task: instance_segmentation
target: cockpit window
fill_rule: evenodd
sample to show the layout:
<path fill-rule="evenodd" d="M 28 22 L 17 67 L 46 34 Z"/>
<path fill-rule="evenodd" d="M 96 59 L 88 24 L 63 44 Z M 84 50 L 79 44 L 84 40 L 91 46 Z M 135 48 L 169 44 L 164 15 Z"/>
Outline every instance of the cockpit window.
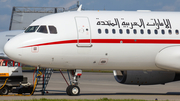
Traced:
<path fill-rule="evenodd" d="M 39 26 L 29 26 L 25 31 L 25 33 L 28 33 L 35 32 Z"/>
<path fill-rule="evenodd" d="M 50 33 L 53 34 L 57 34 L 57 32 L 56 27 L 52 26 L 48 26 L 49 28 Z"/>
<path fill-rule="evenodd" d="M 48 33 L 47 30 L 46 26 L 40 26 L 40 28 L 36 31 L 39 32 L 44 33 Z"/>

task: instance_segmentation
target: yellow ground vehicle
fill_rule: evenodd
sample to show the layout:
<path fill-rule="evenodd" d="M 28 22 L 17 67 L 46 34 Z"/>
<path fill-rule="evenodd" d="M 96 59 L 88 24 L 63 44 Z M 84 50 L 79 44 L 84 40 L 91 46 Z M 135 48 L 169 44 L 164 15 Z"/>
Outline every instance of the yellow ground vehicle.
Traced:
<path fill-rule="evenodd" d="M 22 71 L 21 64 L 12 60 L 8 59 L 0 59 L 0 95 L 6 95 L 10 92 L 12 92 L 12 88 L 14 87 L 18 87 L 20 86 L 20 82 L 24 81 L 23 80 L 23 76 Z"/>

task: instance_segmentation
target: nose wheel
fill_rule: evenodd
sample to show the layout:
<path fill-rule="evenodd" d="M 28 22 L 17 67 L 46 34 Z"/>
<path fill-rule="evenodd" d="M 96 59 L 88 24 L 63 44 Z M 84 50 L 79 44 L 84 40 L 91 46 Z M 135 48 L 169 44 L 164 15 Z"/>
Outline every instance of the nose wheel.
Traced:
<path fill-rule="evenodd" d="M 66 91 L 67 95 L 72 96 L 76 96 L 80 94 L 80 88 L 78 86 L 78 82 L 79 84 L 78 80 L 81 76 L 82 74 L 82 70 L 75 69 L 77 70 L 67 70 L 70 83 L 71 84 L 69 84 L 61 71 L 60 69 L 60 71 L 62 75 L 68 86 L 66 89 Z"/>
<path fill-rule="evenodd" d="M 74 85 L 69 85 L 66 90 L 67 95 L 74 96 L 75 96 L 79 95 L 80 91 L 80 88 L 78 86 Z"/>
<path fill-rule="evenodd" d="M 74 70 L 68 70 L 68 74 L 70 83 L 70 86 L 69 84 L 66 90 L 67 95 L 74 96 L 76 96 L 80 94 L 80 88 L 78 86 L 78 82 L 79 84 L 78 80 L 81 76 L 82 74 L 82 70 L 76 70 L 78 69 Z"/>

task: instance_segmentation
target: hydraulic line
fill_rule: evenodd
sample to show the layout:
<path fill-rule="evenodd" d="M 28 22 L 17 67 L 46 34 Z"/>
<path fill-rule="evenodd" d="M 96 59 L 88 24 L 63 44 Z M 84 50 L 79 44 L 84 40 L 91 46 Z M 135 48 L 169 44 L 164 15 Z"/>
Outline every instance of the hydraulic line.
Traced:
<path fill-rule="evenodd" d="M 33 95 L 34 92 L 36 87 L 37 82 L 37 78 L 36 76 L 35 84 L 34 82 L 33 90 L 30 95 L 26 95 L 24 96 L 29 96 Z M 42 72 L 40 70 L 38 75 L 37 73 L 37 76 L 38 76 L 42 75 Z"/>
<path fill-rule="evenodd" d="M 36 67 L 33 73 L 33 85 L 34 83 L 34 75 L 37 69 L 37 67 Z"/>
<path fill-rule="evenodd" d="M 3 87 L 4 89 L 5 84 L 6 85 L 8 78 L 7 78 L 4 83 L 2 87 L 1 85 L 0 91 Z"/>

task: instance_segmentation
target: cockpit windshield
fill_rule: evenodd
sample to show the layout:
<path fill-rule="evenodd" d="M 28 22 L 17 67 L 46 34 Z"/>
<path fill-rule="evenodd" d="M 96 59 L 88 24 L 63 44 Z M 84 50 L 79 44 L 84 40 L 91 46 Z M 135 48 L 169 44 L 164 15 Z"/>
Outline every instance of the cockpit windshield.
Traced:
<path fill-rule="evenodd" d="M 56 27 L 52 26 L 48 26 L 49 28 L 50 33 L 53 34 L 57 34 L 57 32 Z"/>
<path fill-rule="evenodd" d="M 40 26 L 40 28 L 36 31 L 39 32 L 44 33 L 48 33 L 46 26 Z"/>
<path fill-rule="evenodd" d="M 25 31 L 25 33 L 28 33 L 35 32 L 39 26 L 29 26 Z"/>
<path fill-rule="evenodd" d="M 46 26 L 46 25 L 36 25 L 36 26 L 30 26 L 25 30 L 25 33 L 40 32 L 41 33 L 47 34 L 50 33 L 50 34 L 57 34 L 57 30 L 55 26 L 51 25 Z M 49 29 L 49 30 L 48 30 Z M 48 32 L 49 31 L 49 32 Z"/>

